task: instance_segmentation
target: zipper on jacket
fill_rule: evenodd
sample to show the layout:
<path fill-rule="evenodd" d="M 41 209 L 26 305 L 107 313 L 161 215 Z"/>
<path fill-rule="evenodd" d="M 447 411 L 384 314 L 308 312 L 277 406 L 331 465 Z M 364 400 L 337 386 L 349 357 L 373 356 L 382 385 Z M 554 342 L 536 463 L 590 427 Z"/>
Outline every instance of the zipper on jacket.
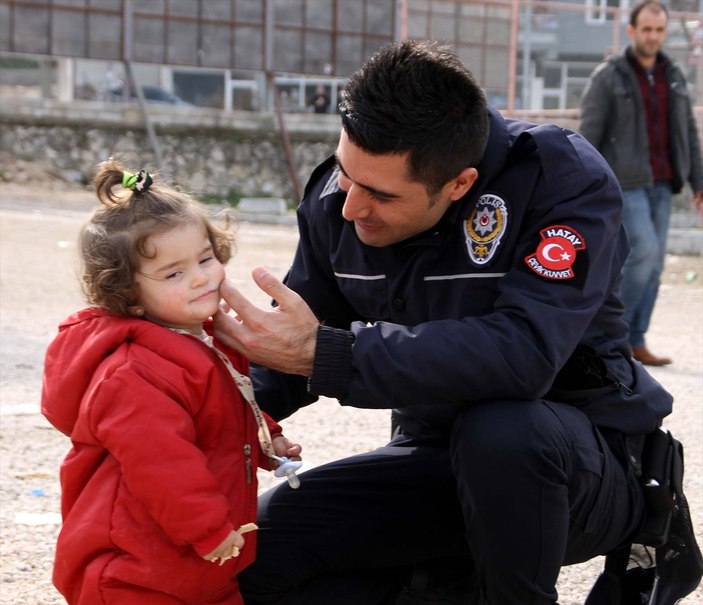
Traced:
<path fill-rule="evenodd" d="M 623 393 L 627 395 L 631 395 L 633 394 L 633 390 L 628 387 L 617 380 L 613 379 L 614 387 L 619 390 Z"/>
<path fill-rule="evenodd" d="M 244 444 L 245 463 L 246 475 L 246 480 L 247 484 L 251 484 L 252 480 L 252 475 L 251 444 Z"/>

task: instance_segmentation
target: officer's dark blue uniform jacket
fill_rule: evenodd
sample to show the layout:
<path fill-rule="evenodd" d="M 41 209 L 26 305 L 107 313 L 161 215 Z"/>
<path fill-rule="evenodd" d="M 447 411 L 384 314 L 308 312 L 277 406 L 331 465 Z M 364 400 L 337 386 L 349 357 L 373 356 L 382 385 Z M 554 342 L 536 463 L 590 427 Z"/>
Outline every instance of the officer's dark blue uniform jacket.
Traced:
<path fill-rule="evenodd" d="M 474 401 L 551 399 L 568 402 L 583 409 L 598 426 L 633 434 L 649 433 L 671 409 L 672 397 L 635 362 L 630 361 L 626 325 L 620 318 L 622 307 L 616 294 L 621 268 L 628 251 L 621 220 L 620 187 L 604 160 L 581 136 L 558 127 L 506 120 L 491 110 L 489 140 L 476 183 L 463 199 L 453 204 L 435 228 L 392 246 L 377 249 L 359 241 L 352 224 L 341 217 L 346 193 L 338 188 L 335 162 L 332 157 L 317 168 L 308 183 L 298 214 L 300 242 L 285 283 L 303 297 L 324 325 L 319 331 L 313 376 L 309 382 L 299 376 L 286 376 L 258 367 L 252 369 L 259 401 L 275 418 L 282 418 L 322 394 L 356 407 L 395 408 L 394 416 L 405 432 L 426 437 L 447 431 L 460 408 Z"/>

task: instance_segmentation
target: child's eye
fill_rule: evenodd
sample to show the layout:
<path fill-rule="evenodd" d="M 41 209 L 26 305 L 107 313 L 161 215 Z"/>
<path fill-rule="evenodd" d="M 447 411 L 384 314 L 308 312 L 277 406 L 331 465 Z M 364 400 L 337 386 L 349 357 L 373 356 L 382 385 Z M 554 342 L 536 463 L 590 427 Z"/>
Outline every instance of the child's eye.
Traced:
<path fill-rule="evenodd" d="M 180 276 L 183 273 L 180 271 L 175 271 L 166 275 L 165 279 L 169 280 L 170 279 L 174 279 Z"/>
<path fill-rule="evenodd" d="M 200 264 L 205 264 L 213 260 L 214 260 L 214 258 L 213 256 L 209 256 L 200 260 Z"/>

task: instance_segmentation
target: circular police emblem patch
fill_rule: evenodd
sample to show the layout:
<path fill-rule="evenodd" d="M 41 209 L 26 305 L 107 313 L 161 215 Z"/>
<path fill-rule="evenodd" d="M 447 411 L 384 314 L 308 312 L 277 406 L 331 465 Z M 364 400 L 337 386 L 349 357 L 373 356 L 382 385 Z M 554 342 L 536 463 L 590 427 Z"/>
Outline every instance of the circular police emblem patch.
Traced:
<path fill-rule="evenodd" d="M 501 198 L 492 194 L 487 194 L 480 197 L 475 207 L 464 224 L 467 247 L 471 261 L 478 265 L 485 265 L 495 254 L 506 229 L 508 221 L 508 210 L 505 201 Z"/>

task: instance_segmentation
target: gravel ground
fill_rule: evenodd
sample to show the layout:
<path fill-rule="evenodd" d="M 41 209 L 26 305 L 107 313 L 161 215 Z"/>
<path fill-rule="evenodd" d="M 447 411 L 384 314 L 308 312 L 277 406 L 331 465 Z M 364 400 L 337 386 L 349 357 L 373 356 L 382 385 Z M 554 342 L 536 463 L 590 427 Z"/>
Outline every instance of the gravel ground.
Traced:
<path fill-rule="evenodd" d="M 54 335 L 59 321 L 83 305 L 77 283 L 75 239 L 80 224 L 94 202 L 92 194 L 76 190 L 54 181 L 53 188 L 0 185 L 0 448 L 0 602 L 6 605 L 57 605 L 65 602 L 50 583 L 54 545 L 60 527 L 58 467 L 69 447 L 69 441 L 52 428 L 38 412 L 44 350 Z M 673 355 L 675 363 L 667 368 L 653 368 L 652 374 L 676 396 L 675 409 L 666 424 L 686 446 L 686 489 L 699 542 L 703 543 L 703 266 L 700 257 L 670 256 L 648 343 L 656 353 Z M 389 412 L 343 408 L 326 399 L 317 404 L 304 409 L 283 423 L 287 434 L 303 443 L 306 468 L 343 456 L 371 449 L 388 439 Z M 294 228 L 241 223 L 238 232 L 236 254 L 227 271 L 255 301 L 268 304 L 249 279 L 249 269 L 263 264 L 277 275 L 283 275 L 292 256 L 297 234 Z M 561 605 L 580 605 L 602 566 L 602 558 L 563 570 L 559 583 Z M 683 605 L 703 605 L 703 587 L 682 601 Z M 263 489 L 279 481 L 263 474 L 259 476 Z"/>

